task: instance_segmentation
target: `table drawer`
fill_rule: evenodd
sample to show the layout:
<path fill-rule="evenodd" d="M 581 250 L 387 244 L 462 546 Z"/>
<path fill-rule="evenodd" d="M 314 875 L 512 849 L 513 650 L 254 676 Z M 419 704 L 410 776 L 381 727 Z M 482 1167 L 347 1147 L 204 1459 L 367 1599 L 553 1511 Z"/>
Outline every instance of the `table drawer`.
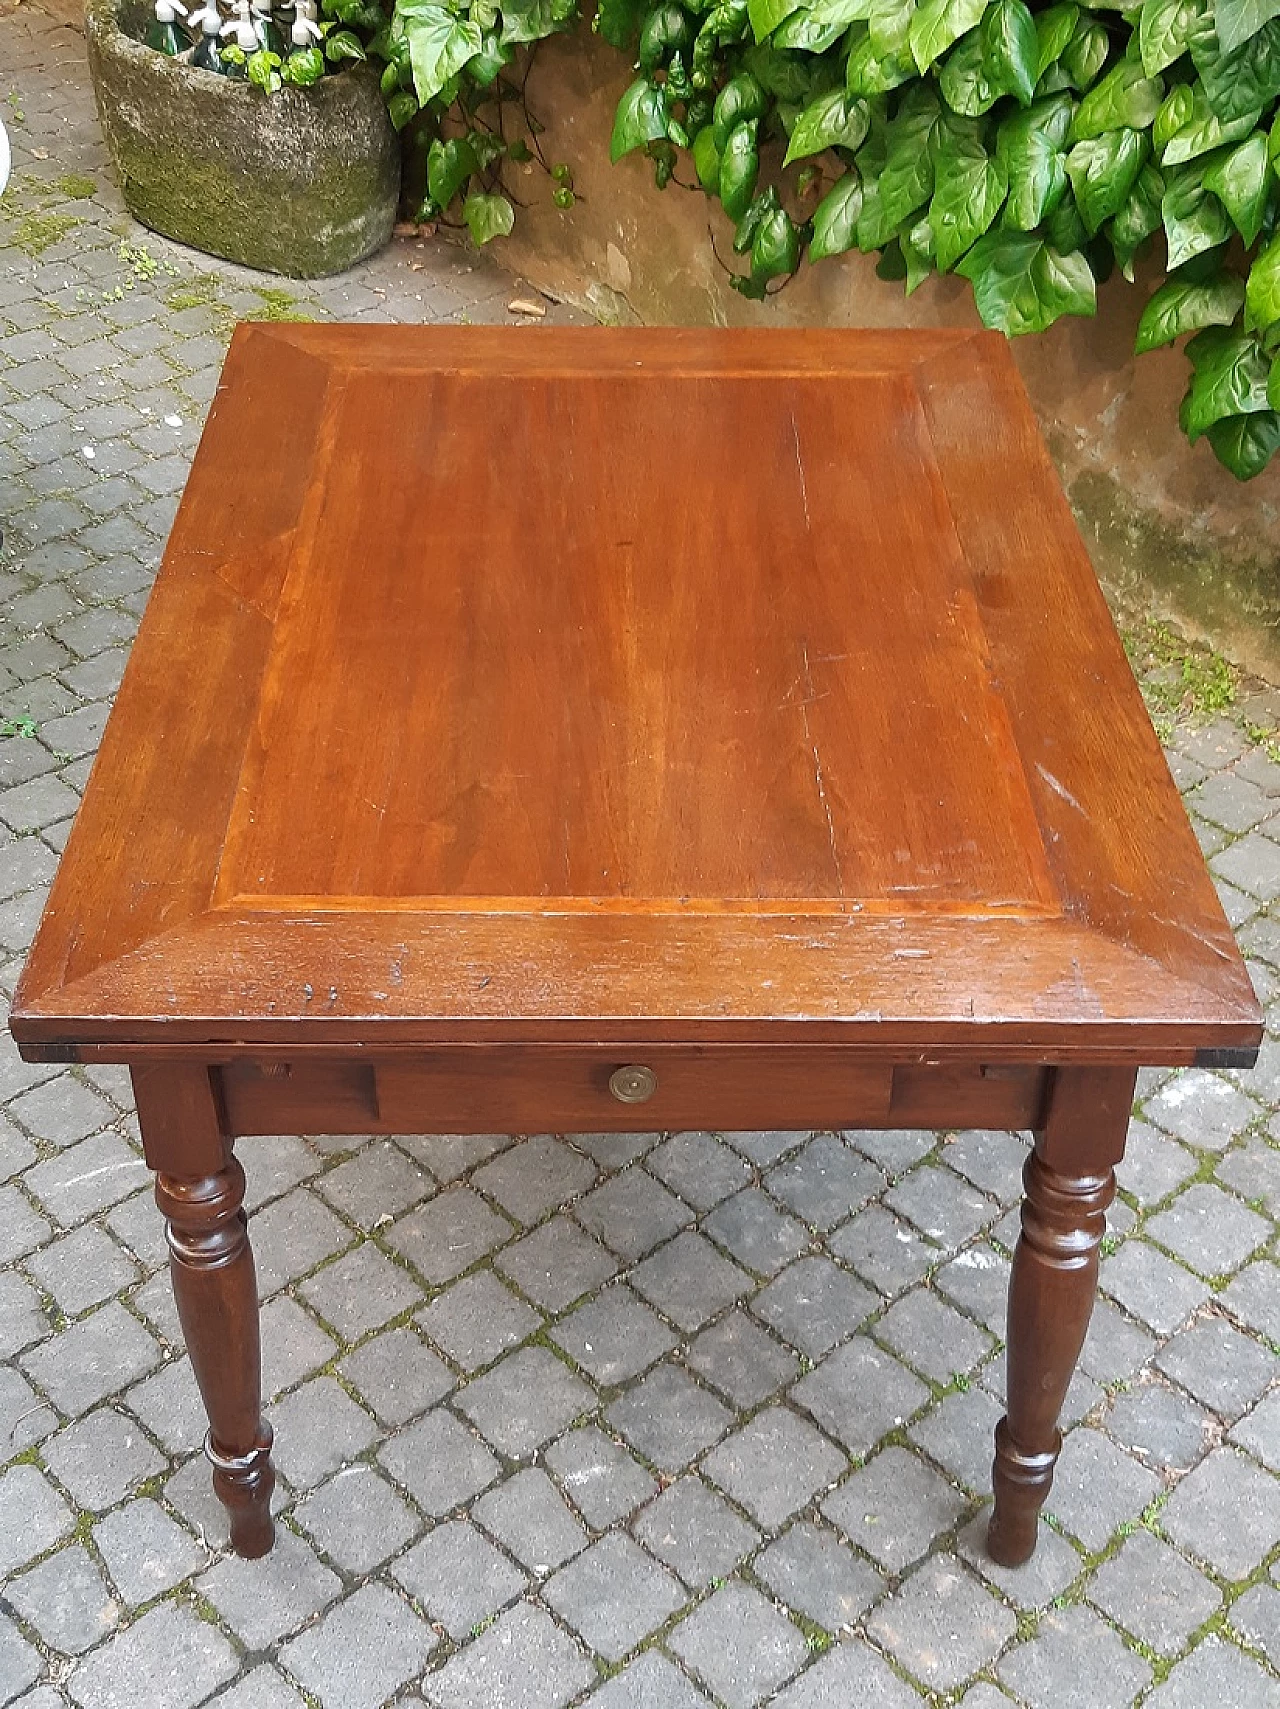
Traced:
<path fill-rule="evenodd" d="M 494 1132 L 789 1128 L 877 1125 L 888 1119 L 893 1070 L 886 1064 L 864 1063 L 837 1049 L 801 1049 L 665 1047 L 633 1052 L 594 1049 L 475 1047 L 378 1065 L 374 1074 L 379 1121 L 394 1131 Z"/>
<path fill-rule="evenodd" d="M 478 1046 L 360 1058 L 300 1055 L 287 1059 L 242 1059 L 219 1066 L 219 1090 L 229 1130 L 232 1134 L 592 1131 L 779 1128 L 1022 1128 L 1038 1126 L 1049 1070 L 1041 1066 L 869 1061 L 843 1049 L 820 1047 L 658 1047 Z M 624 1079 L 619 1098 L 610 1087 L 611 1077 L 628 1068 L 648 1068 L 657 1083 L 648 1095 L 632 1102 Z"/>

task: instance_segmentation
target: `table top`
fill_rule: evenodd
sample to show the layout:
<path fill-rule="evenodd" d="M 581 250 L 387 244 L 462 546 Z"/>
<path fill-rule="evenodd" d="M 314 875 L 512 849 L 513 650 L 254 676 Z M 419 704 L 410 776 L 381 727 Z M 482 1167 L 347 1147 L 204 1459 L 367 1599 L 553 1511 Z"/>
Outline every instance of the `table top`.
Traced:
<path fill-rule="evenodd" d="M 1121 1062 L 1248 1059 L 1261 1033 L 1258 1007 L 1002 337 L 986 334 L 336 327 L 246 326 L 237 330 L 155 589 L 14 1007 L 13 1032 L 24 1045 L 365 1044 L 588 1039 L 788 1040 Z"/>

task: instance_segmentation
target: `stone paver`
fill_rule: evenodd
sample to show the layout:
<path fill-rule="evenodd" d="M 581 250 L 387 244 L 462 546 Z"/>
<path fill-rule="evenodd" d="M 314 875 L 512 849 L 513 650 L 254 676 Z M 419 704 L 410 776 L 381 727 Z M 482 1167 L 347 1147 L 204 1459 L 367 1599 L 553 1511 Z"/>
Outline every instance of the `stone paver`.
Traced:
<path fill-rule="evenodd" d="M 406 1601 L 381 1584 L 368 1583 L 285 1646 L 280 1655 L 283 1666 L 328 1709 L 377 1709 L 401 1686 L 421 1672 L 439 1640 L 434 1630 L 413 1611 Z"/>
<path fill-rule="evenodd" d="M 426 1701 L 437 1709 L 492 1709 L 499 1703 L 514 1709 L 560 1709 L 592 1682 L 596 1671 L 581 1649 L 558 1628 L 546 1612 L 531 1604 L 522 1604 L 485 1629 L 425 1682 Z"/>
<path fill-rule="evenodd" d="M 1033 1709 L 1054 1709 L 1061 1701 L 1064 1678 L 1074 1679 L 1074 1700 L 1102 1709 L 1120 1709 L 1133 1703 L 1152 1676 L 1148 1663 L 1125 1647 L 1119 1636 L 1091 1611 L 1078 1606 L 1045 1614 L 1035 1637 L 1006 1656 L 997 1669 L 1000 1679 Z"/>
<path fill-rule="evenodd" d="M 675 1629 L 669 1640 L 670 1648 L 729 1709 L 752 1709 L 795 1674 L 805 1658 L 807 1646 L 799 1630 L 759 1592 L 735 1580 L 719 1589 Z"/>
<path fill-rule="evenodd" d="M 690 1589 L 696 1589 L 728 1576 L 761 1541 L 761 1533 L 695 1476 L 682 1479 L 671 1485 L 639 1516 L 635 1524 L 636 1535 L 648 1551 L 678 1574 Z"/>
<path fill-rule="evenodd" d="M 1280 768 L 1243 726 L 1275 724 L 1280 700 L 1243 684 L 1240 713 L 1174 721 L 1168 751 L 1251 964 L 1271 1030 L 1255 1074 L 1203 1069 L 1144 1073 L 1102 1264 L 1102 1295 L 1068 1400 L 1066 1446 L 1033 1564 L 999 1569 L 983 1553 L 993 1430 L 1003 1391 L 1004 1302 L 1027 1135 L 903 1131 L 270 1137 L 241 1143 L 263 1307 L 264 1388 L 277 1437 L 279 1546 L 265 1562 L 236 1562 L 197 1447 L 206 1425 L 168 1289 L 165 1248 L 122 1069 L 25 1064 L 0 1033 L 0 1697 L 29 1709 L 330 1709 L 425 1703 L 436 1709 L 849 1709 L 910 1709 L 931 1692 L 964 1709 L 1056 1705 L 1251 1709 L 1280 1700 L 1280 1275 Z M 518 288 L 486 257 L 445 241 L 399 242 L 343 279 L 282 284 L 176 248 L 130 224 L 112 181 L 78 34 L 37 8 L 0 0 L 0 84 L 16 167 L 0 212 L 0 713 L 34 732 L 0 736 L 0 990 L 10 994 L 117 688 L 235 316 L 284 312 L 322 319 L 502 321 Z M 57 246 L 35 254 L 33 215 L 73 221 Z M 96 187 L 69 200 L 68 173 Z"/>
<path fill-rule="evenodd" d="M 607 1662 L 617 1662 L 677 1611 L 686 1597 L 677 1580 L 627 1537 L 612 1532 L 549 1581 L 544 1592 L 547 1603 Z"/>
<path fill-rule="evenodd" d="M 1118 1554 L 1108 1559 L 1096 1573 L 1090 1587 L 1090 1599 L 1104 1614 L 1150 1647 L 1162 1653 L 1176 1653 L 1193 1630 L 1210 1617 L 1220 1605 L 1221 1595 L 1208 1579 L 1167 1544 L 1143 1529 L 1127 1538 Z"/>
<path fill-rule="evenodd" d="M 441 1623 L 455 1641 L 463 1641 L 523 1592 L 529 1579 L 467 1520 L 455 1520 L 434 1527 L 423 1540 L 394 1564 L 393 1575 L 424 1608 L 432 1619 Z"/>
<path fill-rule="evenodd" d="M 868 1632 L 914 1676 L 932 1690 L 948 1690 L 993 1661 L 1014 1633 L 1017 1623 L 1011 1610 L 995 1600 L 954 1556 L 940 1553 L 932 1556 L 906 1580 L 897 1598 L 880 1602 L 868 1621 Z"/>

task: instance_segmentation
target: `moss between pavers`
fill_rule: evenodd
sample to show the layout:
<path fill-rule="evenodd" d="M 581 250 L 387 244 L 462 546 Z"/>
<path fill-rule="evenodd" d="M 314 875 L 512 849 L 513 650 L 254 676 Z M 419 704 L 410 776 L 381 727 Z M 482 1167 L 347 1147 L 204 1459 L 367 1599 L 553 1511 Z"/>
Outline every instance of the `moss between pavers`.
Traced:
<path fill-rule="evenodd" d="M 38 257 L 68 234 L 79 223 L 75 217 L 65 213 L 36 211 L 27 214 L 20 220 L 13 234 L 13 244 L 32 258 Z"/>
<path fill-rule="evenodd" d="M 268 98 L 237 81 L 211 75 L 155 53 L 126 31 L 137 20 L 126 5 L 123 29 L 115 0 L 88 0 L 85 35 L 99 111 L 128 208 L 140 222 L 179 242 L 253 267 L 296 277 L 319 277 L 344 270 L 379 248 L 390 237 L 399 191 L 399 147 L 374 75 L 365 65 L 345 71 L 305 91 L 286 90 Z"/>

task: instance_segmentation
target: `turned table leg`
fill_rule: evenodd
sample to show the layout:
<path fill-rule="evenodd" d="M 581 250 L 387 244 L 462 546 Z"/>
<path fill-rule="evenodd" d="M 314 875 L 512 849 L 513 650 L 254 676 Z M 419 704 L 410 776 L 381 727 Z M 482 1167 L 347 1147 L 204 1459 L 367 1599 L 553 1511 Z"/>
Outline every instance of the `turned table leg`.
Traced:
<path fill-rule="evenodd" d="M 228 1512 L 232 1548 L 243 1557 L 262 1556 L 275 1540 L 270 1501 L 275 1479 L 270 1457 L 272 1431 L 261 1415 L 261 1367 L 256 1276 L 243 1205 L 245 1175 L 222 1130 L 207 1071 L 167 1067 L 134 1071 L 134 1086 L 148 1159 L 157 1170 L 156 1200 L 166 1219 L 172 1283 L 184 1337 L 210 1425 L 204 1449 L 213 1467 L 213 1487 Z"/>
<path fill-rule="evenodd" d="M 988 1533 L 988 1551 L 998 1563 L 1012 1567 L 1028 1560 L 1035 1548 L 1039 1513 L 1049 1493 L 1061 1445 L 1058 1417 L 1088 1328 L 1098 1277 L 1098 1250 L 1115 1187 L 1113 1167 L 1122 1157 L 1136 1078 L 1130 1069 L 1061 1069 L 1054 1076 L 1046 1117 L 1024 1171 L 1025 1194 L 1021 1234 L 1014 1257 L 1009 1298 L 1007 1344 L 1007 1412 L 996 1428 L 993 1474 L 995 1505 Z"/>

